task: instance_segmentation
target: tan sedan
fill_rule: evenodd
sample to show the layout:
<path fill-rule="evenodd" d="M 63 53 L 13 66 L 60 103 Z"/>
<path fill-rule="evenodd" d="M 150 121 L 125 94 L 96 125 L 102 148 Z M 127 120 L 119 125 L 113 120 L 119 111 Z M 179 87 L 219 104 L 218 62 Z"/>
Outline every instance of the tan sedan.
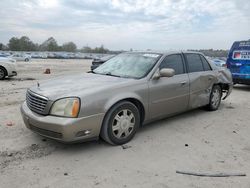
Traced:
<path fill-rule="evenodd" d="M 194 52 L 155 52 L 147 51 L 145 52 L 135 52 L 123 53 L 109 60 L 93 71 L 92 72 L 58 78 L 39 84 L 31 88 L 27 92 L 27 97 L 21 108 L 22 116 L 27 127 L 38 134 L 64 142 L 72 142 L 102 138 L 111 144 L 124 144 L 131 140 L 140 126 L 152 121 L 167 117 L 199 107 L 204 106 L 209 110 L 217 110 L 220 104 L 222 96 L 224 99 L 231 93 L 232 87 L 232 79 L 231 74 L 226 68 L 219 68 L 209 62 L 202 54 Z"/>

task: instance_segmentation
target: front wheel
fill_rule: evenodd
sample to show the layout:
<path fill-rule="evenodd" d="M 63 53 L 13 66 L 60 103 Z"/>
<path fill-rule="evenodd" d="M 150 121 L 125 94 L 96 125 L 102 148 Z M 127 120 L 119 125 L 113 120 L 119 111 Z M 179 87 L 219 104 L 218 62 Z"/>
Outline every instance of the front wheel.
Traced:
<path fill-rule="evenodd" d="M 221 87 L 218 85 L 214 85 L 211 92 L 208 107 L 207 105 L 208 110 L 213 111 L 217 110 L 219 107 L 221 102 L 222 92 Z"/>
<path fill-rule="evenodd" d="M 25 62 L 28 62 L 30 60 L 27 58 L 26 57 Z"/>
<path fill-rule="evenodd" d="M 113 106 L 107 113 L 103 123 L 101 133 L 101 137 L 107 142 L 113 145 L 121 145 L 126 143 L 130 141 L 134 136 L 140 124 L 140 114 L 138 109 L 133 103 L 126 101 L 122 101 Z"/>

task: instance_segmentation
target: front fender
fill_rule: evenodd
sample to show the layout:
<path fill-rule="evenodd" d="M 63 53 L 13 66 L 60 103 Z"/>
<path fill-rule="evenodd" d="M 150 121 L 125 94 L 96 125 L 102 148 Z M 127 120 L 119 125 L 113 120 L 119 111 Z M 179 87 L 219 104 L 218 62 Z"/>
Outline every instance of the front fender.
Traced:
<path fill-rule="evenodd" d="M 14 65 L 13 65 L 9 63 L 4 63 L 0 62 L 0 66 L 4 67 L 6 69 L 7 73 L 8 76 L 13 70 L 15 70 L 15 69 Z"/>
<path fill-rule="evenodd" d="M 145 110 L 145 104 L 143 102 L 142 96 L 141 98 L 138 94 L 132 93 L 127 92 L 129 93 L 127 93 L 123 93 L 119 95 L 117 95 L 111 98 L 105 103 L 104 107 L 104 111 L 107 112 L 112 106 L 120 101 L 128 99 L 135 99 L 141 102 L 144 107 Z"/>

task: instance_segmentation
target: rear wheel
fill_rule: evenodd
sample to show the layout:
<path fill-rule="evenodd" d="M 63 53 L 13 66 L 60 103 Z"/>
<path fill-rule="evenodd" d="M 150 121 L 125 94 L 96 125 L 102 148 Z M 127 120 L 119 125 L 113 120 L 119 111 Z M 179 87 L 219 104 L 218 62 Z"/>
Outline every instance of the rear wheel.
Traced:
<path fill-rule="evenodd" d="M 122 101 L 113 106 L 107 113 L 103 123 L 101 133 L 101 137 L 107 142 L 113 145 L 121 145 L 126 143 L 130 141 L 134 136 L 140 124 L 140 115 L 139 111 L 136 106 L 132 103 L 127 101 Z"/>
<path fill-rule="evenodd" d="M 7 75 L 7 71 L 2 67 L 0 67 L 0 80 L 6 79 L 5 78 Z"/>
<path fill-rule="evenodd" d="M 217 110 L 219 107 L 221 102 L 222 92 L 221 87 L 218 85 L 214 85 L 211 92 L 210 97 L 209 103 L 207 107 L 208 107 L 208 110 L 213 111 Z"/>
<path fill-rule="evenodd" d="M 25 62 L 28 62 L 30 60 L 27 58 L 26 57 Z"/>

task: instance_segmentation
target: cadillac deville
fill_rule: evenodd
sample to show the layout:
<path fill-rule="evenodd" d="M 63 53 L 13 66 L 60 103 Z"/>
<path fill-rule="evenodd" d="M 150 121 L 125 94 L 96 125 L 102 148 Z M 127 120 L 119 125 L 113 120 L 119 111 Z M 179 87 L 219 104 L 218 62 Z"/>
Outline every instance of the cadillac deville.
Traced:
<path fill-rule="evenodd" d="M 64 142 L 74 142 L 83 141 L 101 138 L 113 145 L 120 145 L 129 142 L 134 136 L 141 125 L 160 119 L 203 106 L 212 111 L 216 110 L 220 107 L 221 100 L 229 96 L 232 90 L 232 78 L 231 73 L 227 69 L 215 66 L 206 59 L 203 54 L 195 52 L 157 52 L 148 51 L 144 52 L 131 52 L 123 53 L 109 60 L 91 72 L 77 75 L 65 76 L 42 82 L 27 90 L 26 100 L 21 107 L 21 111 L 24 122 L 27 127 L 40 135 Z"/>

